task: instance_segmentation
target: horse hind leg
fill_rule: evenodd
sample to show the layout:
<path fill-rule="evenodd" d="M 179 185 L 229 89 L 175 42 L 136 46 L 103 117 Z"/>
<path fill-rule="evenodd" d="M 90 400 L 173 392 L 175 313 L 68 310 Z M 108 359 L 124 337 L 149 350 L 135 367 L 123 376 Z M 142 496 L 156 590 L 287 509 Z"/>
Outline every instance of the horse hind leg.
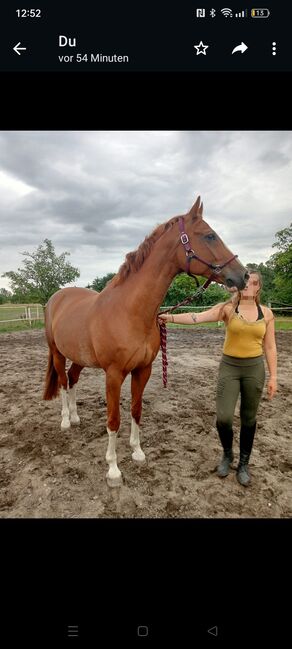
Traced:
<path fill-rule="evenodd" d="M 56 348 L 53 352 L 53 363 L 56 371 L 58 375 L 59 382 L 61 386 L 61 397 L 62 405 L 61 418 L 62 416 L 61 425 L 61 429 L 64 430 L 70 428 L 69 408 L 67 398 L 67 385 L 68 381 L 65 369 L 66 359 Z"/>
<path fill-rule="evenodd" d="M 70 423 L 78 425 L 80 423 L 80 419 L 77 412 L 76 395 L 76 391 L 78 379 L 83 367 L 76 364 L 77 363 L 72 363 L 72 364 L 68 372 L 69 389 L 68 391 L 69 411 L 69 415 Z"/>
<path fill-rule="evenodd" d="M 151 365 L 144 368 L 138 368 L 132 372 L 131 390 L 132 396 L 131 414 L 132 414 L 131 426 L 130 445 L 133 451 L 132 458 L 137 464 L 144 464 L 145 460 L 146 460 L 145 455 L 140 446 L 140 424 L 142 409 L 142 395 L 151 373 Z"/>

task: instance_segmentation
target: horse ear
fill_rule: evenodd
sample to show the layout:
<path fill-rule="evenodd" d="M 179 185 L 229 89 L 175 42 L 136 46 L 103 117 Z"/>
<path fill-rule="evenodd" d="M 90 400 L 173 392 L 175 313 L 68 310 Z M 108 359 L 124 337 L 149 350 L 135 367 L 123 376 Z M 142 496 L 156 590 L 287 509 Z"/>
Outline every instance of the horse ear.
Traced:
<path fill-rule="evenodd" d="M 196 219 L 199 215 L 200 218 L 202 218 L 200 214 L 199 213 L 201 199 L 199 195 L 195 203 L 192 207 L 189 213 L 191 216 L 192 220 Z"/>
<path fill-rule="evenodd" d="M 203 215 L 203 202 L 202 202 L 199 208 L 197 213 L 200 218 L 202 219 Z"/>

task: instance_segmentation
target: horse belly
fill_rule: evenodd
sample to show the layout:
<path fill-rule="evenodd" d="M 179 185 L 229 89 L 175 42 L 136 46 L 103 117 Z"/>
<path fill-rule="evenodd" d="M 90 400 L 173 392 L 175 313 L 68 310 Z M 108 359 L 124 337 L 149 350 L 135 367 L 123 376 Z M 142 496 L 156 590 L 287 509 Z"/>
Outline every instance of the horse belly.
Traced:
<path fill-rule="evenodd" d="M 58 336 L 55 337 L 55 342 L 59 351 L 68 359 L 82 367 L 99 367 L 97 360 L 91 345 L 86 339 L 78 338 L 74 340 L 74 344 L 72 344 L 72 339 L 70 335 L 70 341 L 63 338 L 63 335 L 58 341 Z"/>

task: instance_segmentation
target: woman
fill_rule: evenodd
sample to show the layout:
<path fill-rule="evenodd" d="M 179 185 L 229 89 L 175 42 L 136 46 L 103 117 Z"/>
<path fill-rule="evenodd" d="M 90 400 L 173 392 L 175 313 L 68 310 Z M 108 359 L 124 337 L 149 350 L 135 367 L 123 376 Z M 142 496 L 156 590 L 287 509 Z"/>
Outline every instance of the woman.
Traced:
<path fill-rule="evenodd" d="M 259 272 L 251 270 L 249 279 L 245 289 L 236 293 L 228 302 L 219 304 L 204 312 L 179 314 L 162 314 L 158 317 L 161 321 L 182 324 L 196 324 L 224 320 L 226 333 L 217 386 L 216 408 L 217 416 L 216 424 L 223 450 L 223 458 L 217 469 L 218 476 L 223 477 L 228 475 L 233 458 L 232 446 L 233 438 L 232 426 L 235 408 L 239 393 L 241 396 L 240 417 L 241 421 L 240 440 L 240 457 L 236 475 L 239 483 L 245 487 L 250 483 L 250 477 L 247 468 L 253 444 L 256 427 L 256 416 L 265 381 L 265 372 L 263 354 L 265 354 L 269 372 L 267 387 L 268 396 L 271 400 L 277 391 L 277 353 L 275 339 L 274 317 L 271 309 L 260 304 L 260 292 L 262 285 L 262 280 Z"/>

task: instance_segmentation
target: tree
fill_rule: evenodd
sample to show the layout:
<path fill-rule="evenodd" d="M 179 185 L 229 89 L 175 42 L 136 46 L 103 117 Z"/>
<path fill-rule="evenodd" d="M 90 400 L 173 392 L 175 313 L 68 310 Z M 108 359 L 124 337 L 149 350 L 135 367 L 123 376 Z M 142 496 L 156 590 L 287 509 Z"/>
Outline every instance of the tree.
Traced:
<path fill-rule="evenodd" d="M 291 222 L 290 226 L 279 231 L 275 235 L 278 240 L 271 246 L 273 247 L 277 247 L 279 248 L 281 253 L 291 252 L 292 240 L 292 224 Z M 278 254 L 280 253 L 275 253 Z"/>
<path fill-rule="evenodd" d="M 292 275 L 292 222 L 289 227 L 279 231 L 275 235 L 278 240 L 272 245 L 280 250 L 271 256 L 268 263 L 274 274 L 274 282 L 276 297 L 277 300 L 288 305 L 292 305 L 292 281 L 291 283 Z"/>
<path fill-rule="evenodd" d="M 276 233 L 275 236 L 279 239 L 271 246 L 279 248 L 278 252 L 272 255 L 270 259 L 276 273 L 288 279 L 292 279 L 292 222 L 290 226 Z"/>
<path fill-rule="evenodd" d="M 248 270 L 260 271 L 263 281 L 263 288 L 261 291 L 261 302 L 265 304 L 272 303 L 272 306 L 288 305 L 292 305 L 292 285 L 291 281 L 292 275 L 292 224 L 275 234 L 277 241 L 271 245 L 278 248 L 278 252 L 274 253 L 265 264 L 261 263 L 257 265 L 249 263 L 247 265 Z"/>
<path fill-rule="evenodd" d="M 172 282 L 164 299 L 163 306 L 172 306 L 180 302 L 194 294 L 197 288 L 194 279 L 185 273 L 183 273 L 176 276 Z M 224 289 L 216 283 L 212 283 L 202 296 L 189 305 L 191 306 L 207 305 L 212 305 L 216 303 L 223 302 L 229 298 L 230 294 Z M 198 277 L 199 284 L 201 285 L 206 282 L 206 278 Z"/>
<path fill-rule="evenodd" d="M 12 301 L 31 302 L 39 303 L 45 305 L 49 298 L 64 285 L 73 282 L 80 274 L 79 270 L 71 265 L 65 258 L 71 254 L 67 252 L 63 252 L 60 256 L 56 255 L 53 244 L 50 240 L 46 239 L 33 253 L 25 252 L 21 253 L 25 258 L 23 264 L 23 268 L 18 268 L 18 272 L 12 271 L 6 272 L 1 276 L 9 278 L 14 295 Z"/>
<path fill-rule="evenodd" d="M 4 288 L 0 288 L 0 304 L 3 304 L 11 301 L 12 295 L 12 293 L 3 287 Z"/>
<path fill-rule="evenodd" d="M 108 274 L 102 277 L 101 278 L 97 277 L 93 280 L 92 285 L 88 287 L 98 292 L 102 291 L 105 287 L 108 282 L 115 276 L 115 273 L 108 273 Z"/>
<path fill-rule="evenodd" d="M 168 290 L 163 302 L 163 306 L 169 306 L 174 305 L 180 302 L 195 292 L 196 288 L 196 285 L 194 281 L 191 277 L 184 273 L 183 273 L 176 276 L 173 280 Z"/>
<path fill-rule="evenodd" d="M 202 296 L 202 300 L 201 305 L 212 305 L 229 300 L 232 296 L 225 288 L 218 284 L 214 282 L 212 282 L 208 289 L 204 292 Z M 204 277 L 204 282 L 206 281 Z"/>

